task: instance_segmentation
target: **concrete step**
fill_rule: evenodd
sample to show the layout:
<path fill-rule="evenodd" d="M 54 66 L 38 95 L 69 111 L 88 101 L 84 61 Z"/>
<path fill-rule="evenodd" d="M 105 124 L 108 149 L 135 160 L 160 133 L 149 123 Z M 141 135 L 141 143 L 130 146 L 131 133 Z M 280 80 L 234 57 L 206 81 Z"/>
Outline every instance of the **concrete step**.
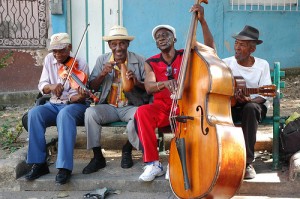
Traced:
<path fill-rule="evenodd" d="M 74 152 L 74 168 L 70 182 L 65 185 L 55 185 L 55 177 L 57 170 L 53 163 L 50 167 L 50 174 L 44 176 L 32 182 L 27 182 L 23 176 L 17 179 L 16 184 L 18 190 L 23 191 L 84 191 L 89 192 L 99 188 L 107 187 L 107 188 L 120 190 L 122 192 L 135 192 L 158 193 L 169 196 L 173 194 L 168 181 L 164 179 L 164 176 L 160 177 L 149 183 L 139 182 L 138 177 L 143 171 L 142 152 L 134 150 L 133 152 L 134 166 L 129 169 L 123 169 L 120 167 L 121 157 L 121 149 L 127 138 L 125 133 L 125 128 L 121 127 L 114 128 L 110 127 L 104 127 L 102 133 L 102 144 L 107 162 L 107 167 L 92 174 L 86 175 L 81 173 L 83 169 L 89 162 L 92 157 L 92 152 L 86 150 L 86 137 L 84 127 L 78 127 L 78 131 L 76 144 Z M 246 195 L 251 196 L 288 196 L 292 195 L 300 198 L 300 189 L 296 188 L 300 186 L 300 180 L 289 181 L 289 175 L 288 166 L 284 165 L 280 171 L 272 171 L 272 161 L 270 153 L 272 149 L 272 126 L 260 126 L 257 136 L 256 153 L 257 158 L 254 164 L 257 174 L 256 178 L 252 180 L 244 180 L 235 198 L 241 198 Z M 162 165 L 166 168 L 168 161 L 168 151 L 160 155 Z M 57 137 L 56 127 L 47 128 L 47 133 L 48 137 Z M 169 142 L 173 134 L 165 134 L 166 149 L 169 149 Z M 56 157 L 54 153 L 49 162 L 55 162 Z"/>
<path fill-rule="evenodd" d="M 28 182 L 22 177 L 17 180 L 17 182 L 21 191 L 85 191 L 89 192 L 98 188 L 106 187 L 112 189 L 120 190 L 121 192 L 128 192 L 165 193 L 172 194 L 172 191 L 167 180 L 162 176 L 157 178 L 153 181 L 148 183 L 138 181 L 138 177 L 143 171 L 142 169 L 144 165 L 142 161 L 142 154 L 138 151 L 133 151 L 134 166 L 129 169 L 123 169 L 120 167 L 121 157 L 121 151 L 106 151 L 104 152 L 107 162 L 107 166 L 99 171 L 92 174 L 85 175 L 81 173 L 83 168 L 88 164 L 89 160 L 92 156 L 91 152 L 85 151 L 87 150 L 75 149 L 76 157 L 74 168 L 70 182 L 65 185 L 55 185 L 55 176 L 57 172 L 53 163 L 50 167 L 50 173 L 32 182 Z M 260 154 L 258 153 L 254 164 L 257 174 L 256 178 L 251 180 L 244 180 L 239 190 L 236 195 L 239 196 L 247 195 L 252 196 L 288 196 L 292 195 L 297 198 L 300 198 L 300 181 L 297 177 L 295 181 L 289 181 L 288 176 L 288 169 L 286 165 L 279 171 L 273 171 L 271 168 L 271 162 L 272 160 L 268 154 Z M 161 161 L 165 170 L 168 163 L 168 155 L 160 155 Z"/>
<path fill-rule="evenodd" d="M 109 150 L 121 150 L 123 146 L 127 140 L 127 136 L 125 132 L 125 127 L 103 127 L 101 137 L 101 144 L 102 148 Z M 255 151 L 265 151 L 272 152 L 272 143 L 273 135 L 272 126 L 269 125 L 267 126 L 260 125 L 257 134 L 257 141 L 255 147 Z M 86 134 L 85 127 L 81 126 L 77 126 L 77 134 L 76 138 L 75 149 L 86 149 L 87 144 L 86 141 Z M 47 128 L 46 135 L 48 142 L 53 138 L 57 138 L 57 130 L 55 126 Z M 167 132 L 164 136 L 165 145 L 165 149 L 168 150 L 170 145 L 170 141 L 173 137 L 173 134 Z M 25 133 L 25 135 L 22 135 L 24 138 L 29 134 Z"/>
<path fill-rule="evenodd" d="M 127 140 L 127 136 L 125 132 L 125 127 L 103 127 L 102 130 L 101 141 L 101 145 L 104 149 L 121 150 L 123 145 L 124 145 Z M 273 133 L 272 126 L 268 125 L 266 126 L 260 125 L 258 130 L 257 137 L 257 141 L 255 146 L 255 150 L 258 151 L 266 151 L 264 150 L 271 152 L 272 150 L 272 143 Z M 81 126 L 80 126 L 78 127 L 77 128 L 77 134 L 75 148 L 80 149 L 86 149 L 86 137 L 85 128 Z M 165 149 L 168 150 L 170 145 L 170 141 L 173 137 L 173 134 L 169 133 L 165 133 L 167 134 L 164 134 L 165 145 Z M 57 137 L 56 127 L 51 127 L 47 129 L 47 133 L 48 133 L 53 137 Z"/>

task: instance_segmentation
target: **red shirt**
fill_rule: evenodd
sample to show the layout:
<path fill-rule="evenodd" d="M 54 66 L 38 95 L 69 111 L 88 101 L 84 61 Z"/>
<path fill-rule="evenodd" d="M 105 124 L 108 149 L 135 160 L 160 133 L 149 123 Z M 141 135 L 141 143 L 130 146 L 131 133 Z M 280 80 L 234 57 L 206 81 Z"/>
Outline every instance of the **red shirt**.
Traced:
<path fill-rule="evenodd" d="M 176 50 L 175 55 L 170 65 L 164 60 L 161 53 L 153 56 L 147 59 L 146 61 L 151 67 L 155 74 L 157 82 L 162 81 L 166 81 L 170 79 L 168 75 L 170 75 L 174 78 L 170 78 L 173 79 L 178 79 L 178 75 L 179 73 L 182 60 L 183 53 L 183 49 L 179 50 Z M 153 94 L 154 98 L 154 103 L 156 99 L 157 100 L 163 100 L 167 103 L 171 105 L 172 101 L 170 97 L 171 93 L 168 89 L 164 88 L 161 92 L 157 92 Z M 172 73 L 170 74 L 167 70 L 168 66 L 171 66 L 173 69 L 168 71 Z"/>

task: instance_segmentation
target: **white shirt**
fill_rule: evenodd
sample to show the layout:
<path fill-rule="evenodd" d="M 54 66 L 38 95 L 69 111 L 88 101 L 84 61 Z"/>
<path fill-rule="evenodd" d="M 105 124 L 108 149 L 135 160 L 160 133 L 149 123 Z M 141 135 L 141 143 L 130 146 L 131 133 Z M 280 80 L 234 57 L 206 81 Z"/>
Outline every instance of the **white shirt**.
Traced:
<path fill-rule="evenodd" d="M 62 65 L 57 63 L 57 60 L 54 58 L 53 53 L 49 53 L 45 58 L 42 72 L 38 86 L 38 88 L 43 95 L 43 89 L 46 85 L 51 84 L 57 84 L 59 83 L 63 84 L 64 80 L 59 76 L 58 72 L 60 68 Z M 61 96 L 58 99 L 52 92 L 50 102 L 55 103 L 66 103 L 69 99 L 72 96 L 78 94 L 77 89 L 73 89 L 71 88 L 68 80 L 67 80 L 64 85 L 64 90 Z M 88 69 L 89 69 L 87 64 L 86 63 L 83 59 L 77 58 L 78 66 L 78 70 L 82 71 L 87 75 L 89 74 Z"/>
<path fill-rule="evenodd" d="M 241 76 L 245 80 L 247 89 L 248 88 L 258 88 L 265 85 L 271 85 L 272 83 L 270 73 L 270 68 L 268 63 L 266 60 L 255 57 L 254 58 L 255 61 L 252 67 L 244 67 L 237 63 L 236 58 L 233 56 L 228 58 L 223 59 L 223 60 L 230 68 L 232 72 L 233 76 Z M 250 95 L 251 99 L 252 99 L 258 96 L 260 96 L 266 99 L 265 106 L 269 107 L 269 98 L 256 94 L 252 94 Z"/>

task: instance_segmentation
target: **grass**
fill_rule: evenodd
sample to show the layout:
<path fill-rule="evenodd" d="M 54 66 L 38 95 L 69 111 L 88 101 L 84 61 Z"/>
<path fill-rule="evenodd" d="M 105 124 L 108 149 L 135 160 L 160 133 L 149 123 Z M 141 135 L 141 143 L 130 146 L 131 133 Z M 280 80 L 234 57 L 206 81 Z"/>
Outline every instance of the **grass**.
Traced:
<path fill-rule="evenodd" d="M 19 148 L 23 147 L 23 143 L 19 138 L 23 131 L 23 127 L 21 123 L 21 113 L 16 113 L 13 111 L 8 111 L 0 111 L 0 118 L 1 122 L 0 129 L 0 148 L 8 153 L 12 153 L 19 149 Z"/>
<path fill-rule="evenodd" d="M 11 57 L 13 56 L 13 51 L 11 51 L 9 52 L 2 57 L 1 59 L 0 57 L 0 69 L 8 66 L 7 60 Z"/>

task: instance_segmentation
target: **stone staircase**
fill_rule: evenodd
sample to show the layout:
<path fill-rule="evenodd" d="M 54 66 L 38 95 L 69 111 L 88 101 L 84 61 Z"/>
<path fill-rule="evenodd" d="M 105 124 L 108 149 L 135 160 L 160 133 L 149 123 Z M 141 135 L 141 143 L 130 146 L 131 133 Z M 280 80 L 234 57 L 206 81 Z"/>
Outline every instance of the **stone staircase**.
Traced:
<path fill-rule="evenodd" d="M 85 131 L 84 127 L 78 127 L 78 132 L 74 158 L 74 168 L 70 182 L 64 185 L 55 185 L 55 176 L 57 172 L 55 168 L 55 164 L 51 164 L 50 169 L 50 174 L 44 176 L 32 182 L 27 182 L 22 175 L 26 169 L 21 170 L 15 175 L 18 177 L 14 189 L 22 191 L 91 191 L 96 189 L 105 187 L 122 191 L 136 192 L 172 193 L 168 182 L 163 176 L 157 178 L 153 181 L 148 183 L 138 181 L 138 177 L 142 173 L 143 169 L 142 155 L 140 151 L 133 150 L 134 167 L 127 169 L 120 168 L 121 156 L 121 148 L 127 139 L 126 135 L 123 127 L 103 127 L 102 144 L 107 163 L 105 168 L 95 173 L 86 175 L 81 173 L 82 169 L 87 165 L 92 156 L 92 152 L 86 150 L 86 144 Z M 272 145 L 272 126 L 260 126 L 258 134 L 256 147 L 257 155 L 256 161 L 254 164 L 257 174 L 257 178 L 250 180 L 244 180 L 236 196 L 250 195 L 251 196 L 281 196 L 286 198 L 288 196 L 300 198 L 300 180 L 290 181 L 288 177 L 289 176 L 288 165 L 283 165 L 282 169 L 278 171 L 272 171 L 272 164 L 271 153 Z M 161 161 L 165 169 L 168 163 L 168 151 L 160 155 Z M 48 140 L 56 136 L 56 127 L 47 128 Z M 165 134 L 166 149 L 169 149 L 169 142 L 171 138 L 171 134 Z M 50 162 L 54 163 L 55 159 L 55 148 L 53 148 L 53 153 L 51 157 Z M 18 165 L 24 167 L 24 159 L 23 161 Z"/>

